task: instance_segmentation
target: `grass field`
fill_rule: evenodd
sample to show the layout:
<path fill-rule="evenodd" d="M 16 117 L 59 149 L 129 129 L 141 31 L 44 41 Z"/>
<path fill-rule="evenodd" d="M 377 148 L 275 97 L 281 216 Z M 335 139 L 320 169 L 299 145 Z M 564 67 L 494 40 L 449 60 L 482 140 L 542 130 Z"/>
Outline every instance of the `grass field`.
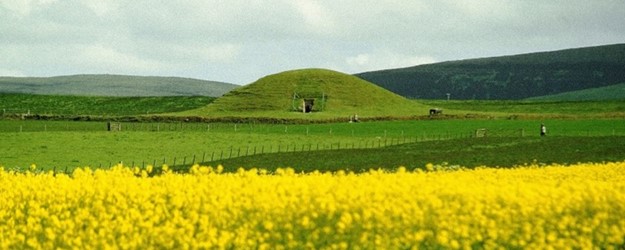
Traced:
<path fill-rule="evenodd" d="M 349 144 L 345 150 L 319 151 L 307 151 L 283 153 L 259 155 L 209 162 L 204 164 L 214 166 L 222 164 L 225 171 L 235 171 L 239 168 L 258 168 L 273 171 L 281 167 L 290 167 L 297 171 L 310 172 L 315 170 L 324 171 L 335 171 L 339 169 L 348 171 L 361 172 L 371 169 L 395 169 L 401 166 L 411 169 L 423 169 L 429 163 L 451 167 L 458 166 L 472 167 L 481 166 L 502 167 L 521 166 L 531 163 L 549 164 L 553 163 L 564 164 L 573 164 L 579 162 L 625 161 L 625 137 L 582 137 L 574 136 L 572 137 L 550 137 L 546 138 L 530 137 L 500 137 L 455 139 L 402 144 L 380 148 L 362 149 L 349 149 Z"/>
<path fill-rule="evenodd" d="M 2 115 L 17 114 L 64 115 L 118 116 L 142 115 L 174 112 L 197 108 L 204 106 L 212 102 L 216 98 L 204 96 L 176 97 L 98 97 L 76 96 L 50 95 L 12 94 L 8 94 L 0 93 L 0 111 Z"/>
<path fill-rule="evenodd" d="M 164 162 L 170 165 L 205 161 L 272 152 L 341 149 L 312 154 L 319 159 L 335 158 L 342 161 L 365 162 L 369 160 L 376 164 L 385 160 L 389 163 L 386 167 L 393 167 L 405 152 L 432 146 L 422 142 L 466 138 L 474 135 L 476 129 L 486 129 L 488 137 L 512 137 L 521 140 L 538 137 L 538 128 L 541 121 L 529 120 L 438 120 L 416 121 L 391 121 L 347 123 L 287 125 L 269 124 L 135 123 L 123 123 L 123 132 L 107 132 L 105 122 L 35 121 L 0 121 L 0 134 L 4 140 L 0 147 L 0 165 L 13 168 L 22 168 L 34 163 L 46 169 L 85 166 L 107 167 L 119 162 L 141 166 L 152 164 L 160 165 Z M 571 137 L 579 138 L 579 142 L 595 136 L 625 136 L 625 123 L 621 120 L 545 120 L 550 138 Z M 274 166 L 300 164 L 297 155 L 291 157 L 292 163 L 284 161 L 286 155 L 267 155 L 262 165 L 267 166 L 267 159 L 274 159 Z M 603 148 L 615 157 L 623 153 L 611 151 L 607 147 L 613 143 L 604 142 L 593 144 L 580 144 L 590 152 Z M 413 142 L 420 142 L 415 144 L 407 144 L 405 149 L 399 146 L 369 151 L 342 151 L 353 148 L 375 148 Z M 537 158 L 519 153 L 515 163 L 529 162 Z M 455 143 L 443 147 L 449 147 L 447 160 L 441 156 L 438 162 L 450 162 Z M 235 161 L 231 165 L 255 165 L 255 159 L 240 159 L 251 163 L 245 164 Z M 478 159 L 470 159 L 459 162 L 465 165 L 480 164 Z M 574 162 L 575 155 L 568 155 L 563 162 Z M 562 149 L 557 140 L 552 148 Z M 486 158 L 483 164 L 497 162 Z M 321 166 L 316 162 L 306 166 Z M 459 140 L 460 145 L 471 141 Z M 377 154 L 379 159 L 367 158 Z M 517 155 L 510 149 L 507 154 Z M 343 159 L 335 155 L 348 155 Z M 397 150 L 397 155 L 388 153 Z M 418 166 L 424 161 L 415 161 Z M 336 156 L 327 157 L 323 154 Z M 499 157 L 494 155 L 489 158 Z"/>
<path fill-rule="evenodd" d="M 265 166 L 274 168 L 280 165 L 297 165 L 304 169 L 319 167 L 369 167 L 386 162 L 383 167 L 392 168 L 399 164 L 419 166 L 426 161 L 444 162 L 467 165 L 519 164 L 542 159 L 550 163 L 558 155 L 564 155 L 560 162 L 575 162 L 576 154 L 565 151 L 567 143 L 583 142 L 592 137 L 625 136 L 624 105 L 615 101 L 590 102 L 494 101 L 450 101 L 410 100 L 424 113 L 431 107 L 440 107 L 457 119 L 442 116 L 430 118 L 423 114 L 416 120 L 403 120 L 404 111 L 385 113 L 391 119 L 395 114 L 400 120 L 374 121 L 347 123 L 350 112 L 336 118 L 341 112 L 303 114 L 293 111 L 293 117 L 311 121 L 333 117 L 342 122 L 316 124 L 312 123 L 290 124 L 288 120 L 273 124 L 253 122 L 235 123 L 196 123 L 192 122 L 148 123 L 122 123 L 122 131 L 107 133 L 107 122 L 20 120 L 0 120 L 0 135 L 2 139 L 0 146 L 0 165 L 12 168 L 23 168 L 34 163 L 45 169 L 85 166 L 107 167 L 120 162 L 130 165 L 144 166 L 150 164 L 184 165 L 194 162 L 209 162 L 216 165 L 217 160 L 229 159 L 223 163 L 229 166 Z M 1 96 L 0 101 L 4 113 L 26 107 L 32 113 L 80 115 L 129 116 L 158 113 L 174 114 L 181 110 L 192 110 L 214 100 L 209 97 L 152 97 L 130 98 L 48 96 L 10 94 Z M 504 143 L 493 142 L 495 152 L 501 148 L 511 159 L 506 161 L 495 153 L 483 158 L 453 153 L 457 146 L 473 143 L 490 143 L 490 140 L 476 141 L 465 139 L 474 136 L 477 130 L 484 129 L 489 137 L 510 137 L 519 145 L 525 145 L 538 136 L 538 128 L 542 122 L 548 127 L 549 139 L 539 142 L 557 150 L 540 157 L 531 157 L 512 147 L 503 147 Z M 579 150 L 586 152 L 597 152 L 598 158 L 580 156 L 579 160 L 598 160 L 619 159 L 621 153 L 609 145 L 622 145 L 608 140 L 594 143 L 581 144 Z M 410 155 L 411 151 L 426 151 L 431 146 L 442 154 Z M 257 155 L 267 153 L 302 151 L 318 151 L 302 156 L 298 153 Z M 262 116 L 275 118 L 274 122 L 280 122 L 280 116 L 263 110 Z M 451 140 L 449 144 L 430 145 L 428 141 Z M 332 158 L 325 164 L 308 160 L 308 155 L 314 160 Z M 464 119 L 468 115 L 477 113 L 481 119 Z M 242 117 L 252 114 L 242 111 L 238 114 Z M 438 155 L 434 159 L 427 155 Z"/>
<path fill-rule="evenodd" d="M 547 100 L 543 101 L 539 100 L 527 101 L 497 101 L 467 100 L 463 101 L 453 100 L 449 101 L 441 100 L 418 100 L 418 102 L 435 107 L 439 107 L 450 110 L 454 114 L 464 114 L 471 113 L 484 114 L 492 116 L 515 117 L 513 116 L 531 117 L 574 118 L 586 117 L 593 118 L 607 118 L 612 117 L 625 118 L 625 102 L 621 101 L 551 101 Z"/>

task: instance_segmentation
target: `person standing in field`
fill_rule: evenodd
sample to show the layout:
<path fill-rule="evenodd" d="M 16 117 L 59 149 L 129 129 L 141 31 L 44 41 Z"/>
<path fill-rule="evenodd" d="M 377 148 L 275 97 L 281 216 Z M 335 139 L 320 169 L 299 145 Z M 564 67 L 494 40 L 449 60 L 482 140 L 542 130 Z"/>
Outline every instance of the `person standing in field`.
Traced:
<path fill-rule="evenodd" d="M 546 131 L 547 133 L 546 128 L 547 127 L 543 124 L 541 124 L 540 129 L 540 133 L 541 137 L 547 136 L 546 135 Z"/>

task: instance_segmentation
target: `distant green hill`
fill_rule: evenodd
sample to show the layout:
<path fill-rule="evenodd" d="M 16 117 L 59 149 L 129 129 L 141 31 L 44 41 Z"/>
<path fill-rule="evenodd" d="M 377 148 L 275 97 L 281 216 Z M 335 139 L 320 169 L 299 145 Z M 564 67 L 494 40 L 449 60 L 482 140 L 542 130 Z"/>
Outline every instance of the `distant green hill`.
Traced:
<path fill-rule="evenodd" d="M 403 68 L 361 73 L 355 76 L 374 83 L 400 95 L 411 98 L 430 99 L 446 99 L 449 92 L 451 99 L 497 99 L 501 100 L 514 99 L 522 99 L 532 97 L 549 95 L 585 89 L 602 87 L 625 82 L 625 44 L 610 45 L 517 55 L 446 62 Z"/>
<path fill-rule="evenodd" d="M 625 83 L 621 83 L 605 87 L 601 87 L 582 90 L 568 92 L 552 95 L 536 97 L 529 98 L 526 100 L 553 101 L 583 101 L 606 100 L 625 100 Z"/>
<path fill-rule="evenodd" d="M 347 117 L 357 114 L 363 116 L 388 116 L 391 109 L 394 115 L 420 115 L 427 114 L 425 106 L 404 98 L 380 87 L 354 76 L 334 71 L 323 69 L 302 69 L 284 72 L 264 77 L 251 84 L 238 88 L 226 94 L 204 108 L 187 112 L 185 114 L 206 115 L 259 116 L 292 118 L 297 117 L 309 119 L 310 118 Z M 310 101 L 310 114 L 303 114 L 306 100 Z"/>
<path fill-rule="evenodd" d="M 74 75 L 70 76 L 42 77 L 0 77 L 0 93 L 18 93 L 48 95 L 69 95 L 92 96 L 206 96 L 217 97 L 239 86 L 233 84 L 195 79 L 174 77 L 133 76 L 119 75 Z"/>

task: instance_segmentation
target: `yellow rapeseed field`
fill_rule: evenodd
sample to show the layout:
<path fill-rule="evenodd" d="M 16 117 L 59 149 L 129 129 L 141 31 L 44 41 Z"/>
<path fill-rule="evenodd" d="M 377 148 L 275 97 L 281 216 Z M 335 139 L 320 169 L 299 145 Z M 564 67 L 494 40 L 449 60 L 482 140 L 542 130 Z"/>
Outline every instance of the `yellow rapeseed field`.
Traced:
<path fill-rule="evenodd" d="M 119 166 L 106 170 L 79 168 L 69 175 L 49 172 L 38 172 L 34 164 L 30 171 L 22 172 L 0 169 L 0 249 L 361 249 L 519 249 L 622 249 L 625 245 L 625 162 L 615 163 L 537 166 L 531 165 L 509 169 L 489 168 L 444 170 L 439 166 L 427 165 L 428 171 L 408 171 L 404 167 L 392 172 L 377 170 L 357 174 L 344 172 L 299 174 L 290 169 L 282 169 L 270 174 L 263 170 L 240 170 L 235 173 L 221 173 L 221 168 L 195 166 L 187 174 L 171 173 L 165 166 L 162 174 L 149 177 L 153 167 L 142 169 Z"/>

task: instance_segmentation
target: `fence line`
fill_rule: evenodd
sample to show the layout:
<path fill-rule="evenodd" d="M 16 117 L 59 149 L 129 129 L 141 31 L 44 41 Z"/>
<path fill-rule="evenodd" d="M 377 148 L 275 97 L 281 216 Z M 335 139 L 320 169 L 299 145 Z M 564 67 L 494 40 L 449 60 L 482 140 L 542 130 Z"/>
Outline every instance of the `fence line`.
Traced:
<path fill-rule="evenodd" d="M 194 122 L 113 122 L 91 121 L 72 122 L 66 121 L 18 121 L 13 124 L 3 123 L 0 119 L 0 132 L 25 132 L 70 131 L 104 131 L 108 130 L 117 131 L 177 131 L 181 132 L 185 131 L 226 132 L 240 132 L 281 133 L 293 135 L 308 135 L 315 134 L 319 135 L 326 134 L 348 136 L 351 131 L 351 136 L 358 136 L 358 131 L 353 129 L 350 131 L 341 131 L 332 127 L 327 127 L 325 131 L 321 131 L 317 128 L 313 130 L 310 126 L 316 126 L 312 124 L 309 126 L 303 124 L 277 124 L 255 123 L 251 122 L 247 123 L 228 123 L 216 122 L 212 123 Z M 625 135 L 622 127 L 612 128 L 611 131 L 585 129 L 587 130 L 580 130 L 561 128 L 549 133 L 560 135 L 595 136 L 604 136 Z M 537 131 L 518 129 L 488 129 L 487 133 L 491 136 L 524 136 L 536 134 Z M 409 134 L 413 135 L 407 135 L 403 129 L 393 130 L 381 129 L 377 134 L 382 137 L 405 136 L 415 136 L 415 132 Z"/>
<path fill-rule="evenodd" d="M 118 162 L 98 163 L 99 166 L 112 166 L 119 162 L 144 167 L 148 165 L 164 165 L 177 166 L 226 160 L 233 158 L 251 156 L 260 154 L 294 152 L 305 152 L 325 150 L 333 150 L 379 148 L 410 143 L 438 140 L 444 140 L 475 137 L 513 137 L 536 136 L 535 131 L 527 131 L 523 129 L 478 129 L 472 132 L 466 133 L 453 133 L 447 132 L 436 134 L 427 134 L 425 130 L 417 135 L 415 132 L 408 134 L 403 130 L 385 130 L 376 132 L 381 135 L 373 138 L 360 135 L 363 139 L 358 141 L 323 143 L 298 143 L 260 145 L 260 144 L 235 147 L 231 146 L 223 149 L 206 151 L 197 154 L 167 158 L 143 160 L 139 162 L 125 161 L 121 158 Z M 186 123 L 182 122 L 170 123 L 158 123 L 124 122 L 119 124 L 118 130 L 123 131 L 181 131 L 232 132 L 243 133 L 247 132 L 286 133 L 290 135 L 310 135 L 311 131 L 307 125 L 284 125 L 253 123 Z M 13 127 L 4 125 L 0 127 L 0 131 L 6 132 L 49 131 L 104 131 L 112 127 L 106 122 L 78 122 L 79 127 L 67 122 L 52 123 L 21 123 Z M 613 129 L 609 131 L 589 131 L 583 132 L 577 131 L 564 133 L 585 136 L 594 136 L 601 135 L 606 136 L 625 135 L 625 131 Z M 350 131 L 352 137 L 359 136 L 357 131 L 352 130 L 347 132 L 343 131 L 339 135 L 349 137 Z M 337 134 L 331 127 L 324 134 Z M 396 135 L 401 134 L 401 136 L 388 136 L 391 134 Z M 314 134 L 322 134 L 317 130 Z M 295 126 L 299 129 L 290 129 Z"/>
<path fill-rule="evenodd" d="M 231 146 L 217 150 L 179 157 L 172 157 L 173 160 L 167 161 L 164 157 L 161 165 L 166 164 L 172 167 L 178 167 L 189 166 L 198 163 L 213 163 L 234 158 L 254 156 L 260 154 L 305 152 L 329 150 L 364 149 L 368 149 L 381 148 L 411 143 L 430 141 L 436 141 L 467 138 L 494 137 L 525 137 L 530 136 L 524 129 L 510 130 L 485 130 L 479 129 L 474 132 L 468 133 L 459 133 L 425 134 L 418 136 L 386 137 L 378 137 L 375 139 L 364 139 L 358 142 L 338 142 L 322 144 L 323 143 L 303 143 L 299 144 L 295 143 L 264 145 L 251 145 L 235 147 Z M 612 135 L 616 135 L 616 130 L 613 130 Z M 152 160 L 154 167 L 157 160 Z M 145 167 L 145 162 L 144 160 L 141 167 Z M 181 158 L 182 161 L 176 160 Z M 481 135 L 477 134 L 484 133 Z"/>
<path fill-rule="evenodd" d="M 294 153 L 318 151 L 331 150 L 366 149 L 382 148 L 386 147 L 418 142 L 455 139 L 472 137 L 472 135 L 466 133 L 462 134 L 458 133 L 454 134 L 446 133 L 448 134 L 423 137 L 418 136 L 406 137 L 392 137 L 362 140 L 358 142 L 309 143 L 294 143 L 262 145 L 251 145 L 235 147 L 231 146 L 216 150 L 178 157 L 163 158 L 162 161 L 154 159 L 150 160 L 134 161 L 121 161 L 107 163 L 109 167 L 119 163 L 128 164 L 132 167 L 145 167 L 150 164 L 157 167 L 157 162 L 161 165 L 167 164 L 172 167 L 190 166 L 196 163 L 206 163 L 227 160 L 235 158 L 252 156 L 264 154 L 281 153 Z M 100 162 L 99 166 L 103 166 Z"/>
<path fill-rule="evenodd" d="M 251 145 L 235 147 L 231 146 L 217 150 L 179 157 L 163 158 L 161 165 L 167 164 L 171 167 L 180 167 L 189 166 L 198 163 L 214 163 L 235 158 L 253 156 L 261 154 L 284 153 L 292 153 L 331 150 L 364 149 L 371 149 L 388 147 L 411 143 L 430 141 L 436 141 L 467 138 L 478 138 L 474 132 L 469 133 L 448 133 L 432 135 L 393 137 L 370 139 L 362 140 L 358 142 L 338 142 L 322 144 L 323 143 L 303 143 L 299 144 L 295 143 L 262 145 Z M 510 137 L 510 135 L 518 137 L 525 136 L 523 129 L 512 131 L 496 131 L 493 133 L 487 133 L 484 137 Z M 156 158 L 151 161 L 142 161 L 141 167 L 145 167 L 147 162 L 152 162 L 152 166 L 156 166 Z M 131 166 L 137 166 L 133 161 Z"/>

